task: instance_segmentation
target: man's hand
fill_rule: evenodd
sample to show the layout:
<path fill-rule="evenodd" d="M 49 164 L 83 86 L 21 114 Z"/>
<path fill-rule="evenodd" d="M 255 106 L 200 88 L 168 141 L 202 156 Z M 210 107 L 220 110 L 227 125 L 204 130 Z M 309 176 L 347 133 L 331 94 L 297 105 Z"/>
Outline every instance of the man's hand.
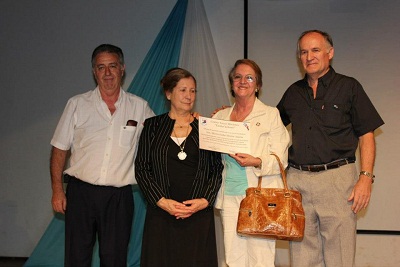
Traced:
<path fill-rule="evenodd" d="M 60 190 L 56 192 L 53 192 L 52 197 L 52 206 L 54 211 L 57 212 L 64 214 L 65 214 L 66 206 L 67 206 L 67 202 L 65 194 L 63 190 Z"/>
<path fill-rule="evenodd" d="M 368 205 L 370 200 L 371 194 L 371 189 L 372 179 L 366 176 L 362 175 L 361 175 L 358 181 L 354 187 L 350 196 L 347 201 L 353 201 L 353 203 L 351 209 L 352 209 L 354 213 L 358 213 L 360 210 L 365 209 Z"/>
<path fill-rule="evenodd" d="M 68 151 L 59 149 L 55 147 L 52 147 L 50 162 L 50 169 L 52 188 L 52 192 L 53 192 L 51 201 L 52 205 L 54 211 L 64 214 L 66 209 L 67 203 L 66 196 L 64 192 L 62 179 L 63 175 L 63 171 Z"/>
<path fill-rule="evenodd" d="M 359 179 L 353 189 L 348 201 L 353 201 L 352 208 L 353 212 L 356 213 L 360 211 L 361 209 L 365 209 L 368 205 L 370 200 L 372 187 L 371 186 L 373 180 L 371 178 L 364 175 L 360 175 Z M 373 130 L 359 137 L 360 156 L 361 164 L 361 170 L 373 173 L 373 169 L 375 158 L 375 142 Z"/>

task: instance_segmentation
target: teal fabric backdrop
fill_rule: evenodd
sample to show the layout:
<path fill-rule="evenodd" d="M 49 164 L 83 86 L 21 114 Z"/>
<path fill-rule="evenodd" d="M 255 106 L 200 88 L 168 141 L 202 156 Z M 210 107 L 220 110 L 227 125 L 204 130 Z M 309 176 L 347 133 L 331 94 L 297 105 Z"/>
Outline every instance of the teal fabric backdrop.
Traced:
<path fill-rule="evenodd" d="M 169 108 L 166 103 L 165 96 L 160 86 L 160 80 L 168 69 L 178 66 L 185 20 L 185 16 L 187 7 L 187 0 L 179 0 L 167 20 L 145 58 L 134 78 L 127 91 L 146 99 L 156 115 L 157 115 L 167 112 Z"/>
<path fill-rule="evenodd" d="M 160 80 L 167 70 L 178 65 L 184 27 L 186 12 L 188 0 L 178 0 L 178 1 L 168 18 L 140 67 L 127 91 L 142 97 L 148 101 L 155 114 L 160 114 L 164 113 L 168 110 L 164 95 L 160 87 Z M 64 218 L 61 214 L 57 214 L 52 220 L 42 237 L 24 266 L 29 267 L 37 266 L 46 267 L 60 267 L 64 265 L 64 235 L 65 223 Z M 146 209 L 146 204 L 138 186 L 134 184 L 133 189 L 133 196 L 135 205 L 134 218 L 131 237 L 128 250 L 128 266 L 140 266 L 140 258 L 142 234 Z M 98 244 L 96 244 L 93 255 L 92 267 L 100 266 L 98 251 Z"/>

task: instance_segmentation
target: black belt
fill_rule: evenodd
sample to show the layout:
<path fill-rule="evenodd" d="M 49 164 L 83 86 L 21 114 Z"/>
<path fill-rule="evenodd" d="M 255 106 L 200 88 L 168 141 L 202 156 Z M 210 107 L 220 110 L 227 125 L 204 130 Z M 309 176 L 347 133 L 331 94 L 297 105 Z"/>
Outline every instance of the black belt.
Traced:
<path fill-rule="evenodd" d="M 289 166 L 303 171 L 317 172 L 331 169 L 338 168 L 341 166 L 356 162 L 355 161 L 355 158 L 344 158 L 346 159 L 342 159 L 336 160 L 326 164 L 310 165 L 301 165 L 290 162 L 289 161 Z"/>

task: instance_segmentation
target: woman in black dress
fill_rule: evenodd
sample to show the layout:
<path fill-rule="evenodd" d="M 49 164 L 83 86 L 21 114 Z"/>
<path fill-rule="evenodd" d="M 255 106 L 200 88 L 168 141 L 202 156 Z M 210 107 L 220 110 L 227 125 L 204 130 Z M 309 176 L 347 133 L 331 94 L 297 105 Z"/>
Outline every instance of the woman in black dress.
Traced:
<path fill-rule="evenodd" d="M 142 243 L 141 267 L 176 267 L 180 266 L 191 267 L 218 266 L 215 235 L 213 205 L 221 183 L 221 175 L 223 167 L 219 153 L 199 149 L 198 120 L 192 116 L 191 111 L 193 107 L 196 95 L 196 81 L 192 74 L 186 70 L 179 68 L 175 68 L 168 71 L 161 81 L 164 92 L 171 105 L 169 112 L 146 120 L 139 142 L 138 153 L 135 162 L 135 173 L 137 181 L 148 203 Z"/>

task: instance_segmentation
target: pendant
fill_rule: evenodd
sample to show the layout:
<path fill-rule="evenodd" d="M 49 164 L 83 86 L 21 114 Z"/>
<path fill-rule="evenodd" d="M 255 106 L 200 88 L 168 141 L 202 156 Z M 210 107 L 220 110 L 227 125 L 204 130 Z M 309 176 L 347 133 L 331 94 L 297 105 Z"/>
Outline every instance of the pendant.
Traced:
<path fill-rule="evenodd" d="M 178 154 L 178 158 L 181 160 L 185 160 L 187 156 L 187 155 L 184 151 L 180 151 Z"/>

